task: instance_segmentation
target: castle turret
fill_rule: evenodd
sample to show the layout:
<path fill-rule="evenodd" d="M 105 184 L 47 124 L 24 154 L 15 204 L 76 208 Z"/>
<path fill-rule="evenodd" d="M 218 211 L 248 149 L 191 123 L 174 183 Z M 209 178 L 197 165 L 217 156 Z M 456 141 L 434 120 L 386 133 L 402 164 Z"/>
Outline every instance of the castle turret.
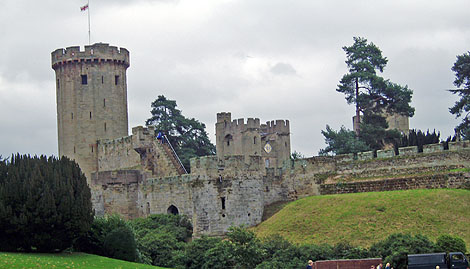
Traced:
<path fill-rule="evenodd" d="M 246 124 L 243 118 L 231 121 L 231 114 L 228 112 L 217 113 L 216 134 L 216 144 L 217 156 L 221 161 L 230 156 L 244 156 L 246 161 L 250 160 L 250 156 L 261 156 L 264 160 L 266 168 L 283 167 L 290 158 L 290 128 L 288 120 L 279 120 L 268 122 L 261 125 L 259 118 L 248 118 Z"/>
<path fill-rule="evenodd" d="M 126 49 L 114 47 L 103 43 L 99 43 L 85 47 L 82 52 L 78 46 L 55 50 L 52 54 L 52 67 L 55 71 L 56 75 L 58 142 L 59 156 L 66 156 L 77 161 L 89 182 L 91 172 L 97 171 L 97 141 L 103 139 L 113 139 L 128 135 L 127 88 L 126 71 L 129 66 L 129 53 Z"/>

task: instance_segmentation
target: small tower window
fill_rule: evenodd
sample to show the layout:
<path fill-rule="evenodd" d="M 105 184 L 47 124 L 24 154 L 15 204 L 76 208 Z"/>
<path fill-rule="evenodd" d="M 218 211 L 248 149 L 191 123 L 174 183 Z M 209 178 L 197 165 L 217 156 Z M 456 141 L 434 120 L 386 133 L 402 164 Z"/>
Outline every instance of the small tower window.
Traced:
<path fill-rule="evenodd" d="M 103 107 L 106 107 L 106 99 L 103 99 Z"/>
<path fill-rule="evenodd" d="M 83 85 L 87 85 L 87 75 L 81 75 L 81 84 Z"/>
<path fill-rule="evenodd" d="M 225 200 L 226 202 L 225 197 L 221 197 L 221 202 L 222 210 L 225 210 L 226 208 L 225 202 Z"/>
<path fill-rule="evenodd" d="M 94 152 L 93 145 L 91 145 L 91 152 L 93 153 Z"/>
<path fill-rule="evenodd" d="M 73 149 L 74 153 L 76 153 L 76 149 L 75 145 Z"/>
<path fill-rule="evenodd" d="M 89 116 L 91 120 L 92 118 L 92 112 L 90 110 Z"/>
<path fill-rule="evenodd" d="M 104 76 L 102 76 L 101 79 L 102 84 L 104 84 Z"/>
<path fill-rule="evenodd" d="M 107 129 L 107 126 L 105 122 L 104 124 L 104 129 L 105 133 Z"/>
<path fill-rule="evenodd" d="M 71 116 L 72 121 L 74 119 L 74 115 L 72 111 Z"/>
<path fill-rule="evenodd" d="M 257 144 L 257 137 L 255 136 L 253 140 L 254 144 Z"/>
<path fill-rule="evenodd" d="M 56 84 L 58 90 L 59 88 L 60 90 L 60 81 L 61 80 L 57 79 L 57 86 Z"/>
<path fill-rule="evenodd" d="M 115 77 L 115 85 L 118 85 L 119 83 L 119 77 L 117 74 Z"/>

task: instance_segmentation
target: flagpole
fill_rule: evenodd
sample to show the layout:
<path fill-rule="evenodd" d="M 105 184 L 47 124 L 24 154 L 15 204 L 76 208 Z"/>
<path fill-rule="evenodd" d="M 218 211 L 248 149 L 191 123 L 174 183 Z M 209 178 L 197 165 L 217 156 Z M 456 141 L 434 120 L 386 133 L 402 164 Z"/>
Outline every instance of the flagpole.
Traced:
<path fill-rule="evenodd" d="M 89 0 L 88 1 L 87 5 L 88 7 L 88 26 L 89 30 L 88 28 L 89 40 L 89 45 L 91 45 L 91 32 L 90 28 L 91 30 L 90 25 L 90 11 Z"/>

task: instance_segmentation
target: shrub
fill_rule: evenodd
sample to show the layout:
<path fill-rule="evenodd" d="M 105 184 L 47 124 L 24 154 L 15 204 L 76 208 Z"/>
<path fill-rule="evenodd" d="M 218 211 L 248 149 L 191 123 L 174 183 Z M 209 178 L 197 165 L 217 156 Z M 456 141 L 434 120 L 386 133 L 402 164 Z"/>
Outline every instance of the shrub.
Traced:
<path fill-rule="evenodd" d="M 133 232 L 128 226 L 123 226 L 125 227 L 120 227 L 113 230 L 106 236 L 104 243 L 104 248 L 105 256 L 112 258 L 124 260 L 134 262 L 137 257 L 136 244 Z"/>
<path fill-rule="evenodd" d="M 186 245 L 184 253 L 184 260 L 177 264 L 181 265 L 185 268 L 192 269 L 197 269 L 202 268 L 205 261 L 204 256 L 206 252 L 210 249 L 215 247 L 221 240 L 217 238 L 203 236 L 200 238 L 194 240 Z"/>
<path fill-rule="evenodd" d="M 385 263 L 390 262 L 393 268 L 402 269 L 406 267 L 407 254 L 432 253 L 435 247 L 434 243 L 429 240 L 426 236 L 420 235 L 413 236 L 409 234 L 403 234 L 397 233 L 389 236 L 384 240 L 377 243 L 371 246 L 370 251 L 370 255 L 376 257 L 382 257 Z"/>
<path fill-rule="evenodd" d="M 10 162 L 0 161 L 0 250 L 13 251 L 21 250 L 26 251 L 38 251 L 45 252 L 60 251 L 70 247 L 74 240 L 88 231 L 93 220 L 90 189 L 87 185 L 85 177 L 76 163 L 65 157 L 58 159 L 44 156 L 38 157 L 22 156 L 18 155 L 12 157 Z"/>
<path fill-rule="evenodd" d="M 438 252 L 459 252 L 466 253 L 467 249 L 464 240 L 459 237 L 455 236 L 447 235 L 442 235 L 437 238 L 435 251 Z"/>
<path fill-rule="evenodd" d="M 86 234 L 82 236 L 75 242 L 74 246 L 75 250 L 98 255 L 104 256 L 108 256 L 104 248 L 106 237 L 112 232 L 117 229 L 124 228 L 131 230 L 131 229 L 126 221 L 122 219 L 119 215 L 115 214 L 101 217 L 94 218 L 93 222 L 90 229 Z"/>

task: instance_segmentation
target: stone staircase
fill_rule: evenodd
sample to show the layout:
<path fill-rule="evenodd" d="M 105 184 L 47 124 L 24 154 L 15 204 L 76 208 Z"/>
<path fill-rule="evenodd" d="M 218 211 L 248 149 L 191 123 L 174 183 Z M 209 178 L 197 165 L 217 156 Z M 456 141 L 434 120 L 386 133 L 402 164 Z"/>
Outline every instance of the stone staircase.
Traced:
<path fill-rule="evenodd" d="M 163 149 L 163 151 L 167 157 L 171 162 L 178 172 L 179 175 L 187 174 L 187 172 L 184 167 L 179 160 L 179 159 L 176 153 L 173 149 L 171 145 L 166 138 L 166 135 L 162 141 L 161 145 Z"/>

